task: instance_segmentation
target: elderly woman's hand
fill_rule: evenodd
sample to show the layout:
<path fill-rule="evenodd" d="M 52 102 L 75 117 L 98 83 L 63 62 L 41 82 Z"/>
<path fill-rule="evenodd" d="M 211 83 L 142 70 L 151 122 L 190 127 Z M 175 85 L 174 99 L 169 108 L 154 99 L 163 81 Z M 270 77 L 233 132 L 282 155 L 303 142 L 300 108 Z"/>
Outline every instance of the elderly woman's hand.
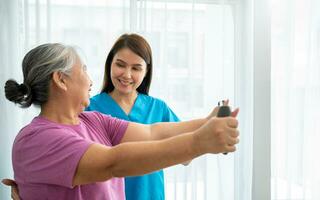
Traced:
<path fill-rule="evenodd" d="M 213 117 L 208 120 L 205 124 L 195 131 L 194 140 L 195 138 L 195 144 L 194 146 L 199 155 L 207 153 L 214 153 L 212 154 L 221 153 L 225 153 L 232 152 L 236 151 L 236 145 L 239 141 L 238 120 L 235 118 L 240 109 L 237 109 L 233 113 L 236 115 L 234 116 L 219 118 Z"/>
<path fill-rule="evenodd" d="M 18 187 L 15 181 L 10 179 L 3 179 L 2 182 L 4 185 L 11 186 L 11 198 L 14 200 L 20 200 L 19 194 Z"/>
<path fill-rule="evenodd" d="M 228 106 L 229 102 L 229 99 L 225 99 L 227 100 L 223 100 L 220 102 L 218 102 L 218 106 L 216 106 L 213 110 L 207 117 L 208 120 L 213 117 L 216 117 L 219 111 L 221 105 L 222 106 Z M 239 110 L 238 108 L 232 111 L 230 116 L 235 117 L 238 115 Z"/>
<path fill-rule="evenodd" d="M 229 100 L 227 99 L 225 100 L 220 101 L 222 102 L 218 102 L 218 106 L 216 106 L 213 110 L 207 117 L 207 119 L 209 119 L 213 117 L 216 117 L 218 113 L 220 106 L 228 106 L 229 102 Z"/>

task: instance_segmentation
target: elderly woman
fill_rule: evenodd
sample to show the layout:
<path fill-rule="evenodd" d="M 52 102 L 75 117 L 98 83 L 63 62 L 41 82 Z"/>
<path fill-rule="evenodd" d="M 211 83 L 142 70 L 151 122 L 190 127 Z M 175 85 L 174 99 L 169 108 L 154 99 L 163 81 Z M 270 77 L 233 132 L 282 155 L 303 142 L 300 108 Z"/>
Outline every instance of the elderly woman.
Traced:
<path fill-rule="evenodd" d="M 239 143 L 236 117 L 238 109 L 232 113 L 233 117 L 219 118 L 213 117 L 214 111 L 206 118 L 176 123 L 171 122 L 146 125 L 121 120 L 96 112 L 83 112 L 85 107 L 89 106 L 89 94 L 92 83 L 86 72 L 86 67 L 82 62 L 74 48 L 60 44 L 44 44 L 33 49 L 27 53 L 22 63 L 24 82 L 20 84 L 13 80 L 7 80 L 5 87 L 6 99 L 19 104 L 25 108 L 33 104 L 41 107 L 41 113 L 19 132 L 14 142 L 12 158 L 15 179 L 19 188 L 19 195 L 23 199 L 125 199 L 123 176 L 141 175 L 170 166 L 181 163 L 207 153 L 232 152 L 236 150 L 235 144 Z"/>

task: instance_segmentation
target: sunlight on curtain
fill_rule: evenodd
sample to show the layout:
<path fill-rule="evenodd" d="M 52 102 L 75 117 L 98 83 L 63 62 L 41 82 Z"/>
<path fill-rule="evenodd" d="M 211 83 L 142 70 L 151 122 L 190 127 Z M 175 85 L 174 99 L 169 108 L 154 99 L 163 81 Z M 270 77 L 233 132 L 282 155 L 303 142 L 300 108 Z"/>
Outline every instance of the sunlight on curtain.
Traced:
<path fill-rule="evenodd" d="M 236 43 L 234 39 L 238 36 L 235 27 L 236 4 L 232 1 L 185 1 L 181 2 L 175 1 L 140 1 L 137 5 L 137 23 L 134 29 L 146 36 L 152 45 L 155 61 L 154 77 L 151 94 L 166 100 L 178 115 L 183 119 L 188 119 L 206 116 L 211 109 L 216 105 L 218 100 L 229 97 L 231 101 L 235 105 L 235 88 L 235 67 L 240 64 L 235 62 Z M 166 196 L 167 200 L 181 199 L 185 200 L 217 199 L 221 200 L 240 199 L 250 199 L 250 167 L 245 170 L 239 168 L 245 165 L 238 164 L 233 155 L 223 156 L 224 155 L 213 156 L 209 155 L 195 160 L 188 167 L 180 166 L 172 167 L 166 170 Z M 250 154 L 239 162 L 250 162 Z M 239 181 L 240 177 L 249 179 Z M 241 186 L 235 183 L 244 182 Z M 247 176 L 242 176 L 238 173 L 243 173 Z M 244 189 L 246 186 L 249 190 Z"/>
<path fill-rule="evenodd" d="M 166 170 L 166 199 L 171 200 L 251 200 L 252 158 L 251 107 L 251 74 L 250 56 L 247 51 L 248 43 L 243 38 L 251 36 L 245 34 L 246 24 L 245 20 L 246 11 L 243 2 L 250 1 L 222 0 L 192 0 L 186 1 L 174 0 L 155 0 L 149 1 L 137 0 L 27 0 L 23 1 L 14 0 L 3 3 L 12 9 L 6 9 L 7 19 L 4 27 L 8 27 L 6 34 L 1 32 L 1 38 L 6 50 L 2 47 L 0 57 L 5 59 L 3 75 L 1 75 L 1 85 L 9 78 L 21 76 L 21 68 L 20 64 L 23 56 L 29 49 L 39 44 L 47 42 L 61 42 L 79 46 L 83 52 L 88 67 L 88 71 L 93 81 L 92 95 L 98 93 L 101 88 L 103 76 L 104 64 L 108 52 L 115 40 L 124 32 L 136 32 L 142 34 L 150 43 L 152 47 L 154 60 L 154 75 L 150 94 L 165 100 L 181 119 L 185 120 L 197 117 L 204 117 L 217 105 L 217 101 L 228 98 L 233 106 L 242 106 L 239 118 L 240 124 L 240 131 L 245 134 L 241 138 L 241 143 L 236 154 L 204 156 L 195 160 L 187 167 L 181 166 L 172 167 Z M 4 124 L 5 134 L 0 135 L 0 141 L 11 141 L 4 145 L 5 151 L 1 152 L 1 156 L 5 161 L 0 173 L 1 177 L 12 177 L 11 160 L 10 155 L 12 142 L 19 129 L 37 114 L 38 109 L 34 108 L 23 110 L 6 101 L 1 87 L 1 104 L 10 120 L 1 118 L 1 125 Z M 9 190 L 1 188 L 4 200 L 9 196 Z"/>
<path fill-rule="evenodd" d="M 320 161 L 317 157 L 318 148 L 320 139 L 320 48 L 320 2 L 316 0 L 279 1 L 275 0 L 272 3 L 273 7 L 272 28 L 272 199 L 285 199 L 320 200 Z"/>
<path fill-rule="evenodd" d="M 155 65 L 155 76 L 151 94 L 165 99 L 182 119 L 188 119 L 206 116 L 211 109 L 216 105 L 218 100 L 222 98 L 229 98 L 234 102 L 234 25 L 232 9 L 232 5 L 228 4 L 213 3 L 209 4 L 190 2 L 179 3 L 175 2 L 156 2 L 142 1 L 138 6 L 138 16 L 139 20 L 136 29 L 141 32 L 146 34 L 154 49 Z M 169 168 L 166 172 L 166 199 L 173 199 L 234 199 L 234 160 L 233 155 L 223 156 L 207 156 L 194 160 L 188 167 L 180 166 Z"/>

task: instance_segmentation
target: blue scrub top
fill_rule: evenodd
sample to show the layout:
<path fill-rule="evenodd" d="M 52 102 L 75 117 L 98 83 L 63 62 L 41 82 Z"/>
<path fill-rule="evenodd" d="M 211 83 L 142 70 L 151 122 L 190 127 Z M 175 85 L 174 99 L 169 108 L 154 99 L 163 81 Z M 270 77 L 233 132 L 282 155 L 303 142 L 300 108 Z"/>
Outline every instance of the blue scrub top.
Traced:
<path fill-rule="evenodd" d="M 109 94 L 103 92 L 97 95 L 93 96 L 90 100 L 90 104 L 85 110 L 92 111 L 98 111 L 111 116 L 129 121 L 145 124 L 150 124 L 158 122 L 175 122 L 180 120 L 171 109 L 167 105 L 164 101 L 147 95 L 142 94 L 138 94 L 137 98 L 128 116 L 117 103 L 117 102 L 113 100 Z M 140 176 L 126 177 L 125 180 L 125 192 L 127 200 L 165 200 L 164 187 L 164 180 L 163 171 L 161 170 L 147 175 Z"/>

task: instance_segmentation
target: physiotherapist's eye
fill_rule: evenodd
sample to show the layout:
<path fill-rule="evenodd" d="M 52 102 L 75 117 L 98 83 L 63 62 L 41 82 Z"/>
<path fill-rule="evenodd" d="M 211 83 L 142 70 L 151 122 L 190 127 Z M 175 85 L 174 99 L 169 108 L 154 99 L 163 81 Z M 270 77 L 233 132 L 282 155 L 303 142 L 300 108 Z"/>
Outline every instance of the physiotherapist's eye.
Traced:
<path fill-rule="evenodd" d="M 120 63 L 116 63 L 117 66 L 120 67 L 125 67 L 125 65 Z"/>

